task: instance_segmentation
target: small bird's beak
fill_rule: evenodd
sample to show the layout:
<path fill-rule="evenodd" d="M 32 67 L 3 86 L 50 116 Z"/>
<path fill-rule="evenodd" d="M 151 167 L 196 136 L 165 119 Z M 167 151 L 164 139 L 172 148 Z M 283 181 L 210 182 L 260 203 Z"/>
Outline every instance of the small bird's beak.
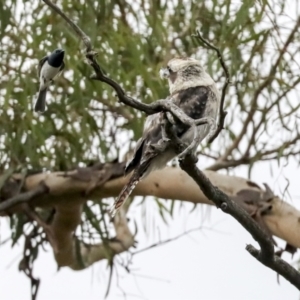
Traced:
<path fill-rule="evenodd" d="M 160 77 L 163 79 L 168 78 L 170 75 L 170 73 L 168 69 L 166 68 L 161 68 L 159 74 L 160 72 Z"/>
<path fill-rule="evenodd" d="M 55 50 L 50 54 L 58 55 L 63 56 L 64 56 L 65 51 L 62 49 L 57 49 Z"/>

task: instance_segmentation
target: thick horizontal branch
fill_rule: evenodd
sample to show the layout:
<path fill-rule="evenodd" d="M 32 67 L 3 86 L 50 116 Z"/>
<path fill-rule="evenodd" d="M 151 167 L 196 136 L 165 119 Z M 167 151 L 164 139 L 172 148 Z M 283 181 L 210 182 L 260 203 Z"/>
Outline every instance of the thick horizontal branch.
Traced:
<path fill-rule="evenodd" d="M 239 177 L 220 174 L 212 171 L 205 171 L 204 174 L 208 177 L 211 182 L 230 197 L 244 204 L 244 208 L 249 212 L 259 210 L 266 205 L 272 208 L 265 213 L 266 209 L 262 211 L 261 217 L 272 234 L 283 239 L 295 247 L 300 248 L 300 229 L 300 212 L 292 206 L 283 200 L 275 196 L 266 203 L 260 200 L 265 191 L 256 184 L 245 179 Z M 92 192 L 87 196 L 83 196 L 86 191 L 90 189 L 92 178 L 98 177 L 101 178 L 101 170 L 94 171 L 96 176 L 91 176 L 86 179 L 76 174 L 81 172 L 79 169 L 67 173 L 62 172 L 48 173 L 43 173 L 32 175 L 26 178 L 24 187 L 29 191 L 33 190 L 43 181 L 49 189 L 49 192 L 31 200 L 30 204 L 35 206 L 44 207 L 53 207 L 57 205 L 68 207 L 72 205 L 81 204 L 90 199 L 95 199 L 111 197 L 116 197 L 129 178 L 121 177 L 106 181 L 104 184 L 96 185 Z M 166 167 L 162 170 L 153 172 L 146 179 L 139 183 L 132 195 L 153 196 L 165 199 L 169 199 L 213 205 L 213 202 L 207 199 L 192 178 L 179 168 Z M 246 204 L 242 197 L 246 198 L 252 197 L 253 204 Z M 113 168 L 123 168 L 123 165 L 116 163 Z M 21 178 L 22 175 L 15 174 L 14 178 Z"/>
<path fill-rule="evenodd" d="M 41 181 L 39 185 L 38 185 L 33 189 L 23 193 L 21 193 L 11 198 L 7 201 L 5 201 L 2 203 L 0 203 L 0 214 L 4 212 L 6 212 L 12 208 L 23 203 L 27 203 L 31 200 L 38 196 L 42 195 L 48 192 L 48 187 Z"/>

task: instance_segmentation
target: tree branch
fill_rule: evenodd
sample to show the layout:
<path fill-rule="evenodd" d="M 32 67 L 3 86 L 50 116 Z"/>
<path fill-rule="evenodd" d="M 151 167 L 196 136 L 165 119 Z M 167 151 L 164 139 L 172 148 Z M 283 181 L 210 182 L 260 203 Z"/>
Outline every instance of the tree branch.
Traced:
<path fill-rule="evenodd" d="M 287 39 L 279 53 L 278 57 L 275 62 L 271 67 L 269 72 L 265 79 L 256 90 L 253 97 L 250 110 L 244 122 L 243 127 L 240 132 L 232 143 L 225 151 L 220 160 L 226 160 L 238 146 L 240 142 L 244 136 L 247 131 L 248 126 L 257 110 L 257 102 L 259 97 L 263 90 L 271 84 L 275 78 L 275 74 L 278 67 L 288 47 L 292 41 L 299 28 L 300 24 L 300 17 L 299 17 L 294 27 L 291 31 Z"/>
<path fill-rule="evenodd" d="M 57 13 L 70 25 L 77 35 L 83 42 L 88 52 L 92 50 L 91 41 L 89 37 L 83 32 L 83 30 L 78 27 L 56 4 L 49 0 L 43 0 L 43 2 L 47 4 L 50 7 Z"/>
<path fill-rule="evenodd" d="M 54 253 L 56 261 L 59 266 L 67 266 L 74 270 L 82 270 L 90 266 L 96 262 L 105 259 L 110 259 L 115 255 L 127 251 L 130 247 L 134 246 L 134 237 L 129 228 L 125 212 L 128 210 L 122 209 L 118 215 L 114 218 L 113 223 L 115 229 L 116 235 L 113 239 L 103 241 L 97 244 L 88 244 L 81 241 L 74 237 L 74 232 L 81 219 L 81 207 L 77 207 L 76 212 L 74 209 L 70 210 L 61 207 L 57 214 L 56 214 L 53 222 L 51 226 L 58 241 L 57 245 L 57 249 L 55 249 Z M 77 214 L 74 220 L 74 212 Z M 70 225 L 66 229 L 66 223 Z"/>
<path fill-rule="evenodd" d="M 80 266 L 78 257 L 74 256 L 76 245 L 73 234 L 81 219 L 81 205 L 88 200 L 117 196 L 120 191 L 126 183 L 129 178 L 121 177 L 110 179 L 102 185 L 95 185 L 90 194 L 86 195 L 85 191 L 90 188 L 94 177 L 102 178 L 102 170 L 94 170 L 93 176 L 82 176 L 90 173 L 86 170 L 77 169 L 69 172 L 44 173 L 27 176 L 23 186 L 28 191 L 33 190 L 43 181 L 50 191 L 40 197 L 32 199 L 29 204 L 33 207 L 55 207 L 56 211 L 53 220 L 49 225 L 55 244 L 54 254 L 59 265 L 79 269 L 90 265 L 97 260 L 106 258 L 103 244 L 89 245 L 79 243 L 80 252 L 85 263 Z M 299 224 L 300 212 L 276 196 L 270 196 L 268 192 L 260 189 L 258 185 L 243 178 L 219 174 L 211 171 L 205 171 L 206 176 L 223 192 L 227 194 L 234 202 L 236 206 L 245 208 L 247 212 L 242 212 L 249 215 L 246 221 L 252 218 L 257 221 L 259 216 L 269 232 L 283 239 L 293 246 L 300 248 Z M 166 167 L 165 169 L 151 173 L 147 178 L 138 184 L 133 194 L 142 196 L 151 195 L 161 198 L 179 200 L 197 203 L 214 204 L 201 191 L 195 181 L 186 173 L 178 168 Z M 123 245 L 132 245 L 133 241 L 125 227 L 121 227 L 124 233 L 123 238 L 117 232 L 117 240 L 121 240 L 122 244 L 113 240 L 108 244 L 117 253 L 125 251 Z M 123 165 L 118 162 L 110 166 L 118 175 Z M 16 180 L 23 176 L 15 174 Z M 106 168 L 105 172 L 113 173 Z M 219 206 L 223 203 L 218 202 Z"/>
<path fill-rule="evenodd" d="M 258 250 L 250 244 L 246 246 L 246 250 L 261 263 L 273 270 L 284 277 L 286 279 L 292 284 L 299 289 L 300 289 L 300 273 L 294 268 L 285 261 L 278 256 L 274 255 L 268 259 L 264 259 L 262 256 L 261 251 Z"/>
<path fill-rule="evenodd" d="M 50 191 L 46 194 L 43 194 L 39 197 L 33 198 L 29 203 L 32 207 L 51 208 L 59 205 L 67 207 L 84 203 L 88 200 L 99 199 L 110 197 L 116 197 L 127 182 L 129 177 L 122 177 L 124 163 L 111 163 L 102 170 L 90 166 L 91 172 L 84 168 L 80 168 L 67 172 L 63 172 L 43 173 L 27 176 L 24 183 L 24 188 L 28 191 L 33 190 L 43 181 Z M 270 232 L 276 236 L 279 237 L 295 247 L 300 248 L 300 235 L 296 234 L 300 229 L 300 224 L 297 219 L 300 219 L 300 211 L 276 196 L 272 197 L 264 197 L 265 191 L 255 183 L 240 177 L 226 175 L 211 171 L 203 171 L 211 182 L 235 201 L 242 203 L 244 208 L 251 216 L 267 203 L 271 209 L 266 213 L 262 213 L 261 216 Z M 167 167 L 163 169 L 152 173 L 137 185 L 136 189 L 133 191 L 133 195 L 146 196 L 153 196 L 164 199 L 169 199 L 189 202 L 196 204 L 202 204 L 215 205 L 201 191 L 192 178 L 179 168 Z M 100 179 L 104 176 L 103 172 L 112 174 L 104 182 Z M 18 180 L 23 176 L 20 174 L 13 174 L 13 180 Z M 69 213 L 62 211 L 62 216 L 64 213 L 67 220 Z M 95 183 L 93 178 L 99 178 L 101 181 Z M 15 212 L 22 211 L 17 205 Z M 85 192 L 90 189 L 90 194 Z M 242 193 L 248 192 L 245 196 Z M 70 210 L 70 215 L 74 214 Z"/>
<path fill-rule="evenodd" d="M 197 168 L 191 156 L 187 156 L 180 163 L 181 168 L 189 174 L 193 178 L 207 198 L 213 201 L 217 207 L 222 209 L 222 211 L 229 214 L 237 220 L 252 236 L 259 244 L 261 248 L 260 252 L 250 245 L 247 246 L 247 250 L 262 263 L 272 269 L 275 270 L 297 288 L 300 289 L 300 273 L 286 262 L 275 255 L 273 242 L 269 235 L 256 223 L 244 209 L 238 205 L 217 187 L 213 186 L 206 176 Z"/>
<path fill-rule="evenodd" d="M 196 231 L 200 231 L 202 228 L 202 226 L 199 227 L 195 228 L 194 228 L 187 230 L 184 232 L 172 238 L 167 238 L 169 239 L 164 240 L 151 244 L 151 245 L 136 251 L 132 253 L 132 256 L 142 253 L 156 247 L 161 246 L 166 244 L 177 240 L 184 236 L 188 235 L 188 234 Z"/>
<path fill-rule="evenodd" d="M 38 196 L 45 194 L 48 192 L 48 187 L 41 181 L 39 185 L 38 185 L 33 189 L 23 193 L 21 193 L 9 199 L 8 199 L 4 201 L 6 202 L 0 203 L 0 214 L 7 211 L 16 206 L 23 203 L 27 203 Z"/>
<path fill-rule="evenodd" d="M 217 127 L 217 129 L 214 133 L 210 138 L 208 142 L 208 143 L 212 143 L 223 129 L 224 129 L 224 124 L 227 113 L 227 111 L 224 111 L 224 107 L 225 97 L 227 90 L 228 87 L 231 82 L 230 80 L 230 76 L 228 68 L 226 65 L 222 55 L 219 48 L 216 47 L 203 38 L 199 30 L 197 30 L 197 34 L 192 35 L 192 36 L 197 38 L 206 46 L 211 49 L 215 51 L 223 69 L 225 76 L 226 79 L 224 84 L 222 90 L 221 98 L 219 106 L 219 119 Z"/>

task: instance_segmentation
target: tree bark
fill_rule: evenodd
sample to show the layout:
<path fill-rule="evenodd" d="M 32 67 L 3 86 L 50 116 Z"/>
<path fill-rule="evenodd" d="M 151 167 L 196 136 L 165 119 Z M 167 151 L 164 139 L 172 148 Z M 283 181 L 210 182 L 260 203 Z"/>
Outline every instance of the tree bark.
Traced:
<path fill-rule="evenodd" d="M 55 207 L 56 211 L 55 217 L 50 225 L 54 231 L 56 240 L 54 252 L 57 261 L 61 266 L 66 265 L 75 267 L 74 256 L 74 244 L 72 235 L 80 221 L 81 204 L 90 199 L 100 199 L 108 197 L 116 197 L 128 179 L 124 177 L 120 177 L 103 182 L 103 170 L 108 173 L 110 168 L 103 168 L 84 173 L 79 169 L 66 173 L 60 172 L 35 174 L 27 177 L 24 186 L 27 192 L 34 189 L 42 182 L 48 187 L 48 192 L 29 201 L 35 207 Z M 300 248 L 300 211 L 278 197 L 271 194 L 261 188 L 255 183 L 243 178 L 220 174 L 213 171 L 204 171 L 211 182 L 244 208 L 270 233 L 284 240 L 289 244 L 295 247 Z M 149 196 L 154 196 L 165 199 L 170 199 L 195 203 L 213 205 L 211 201 L 206 198 L 192 178 L 179 168 L 167 167 L 162 170 L 151 173 L 146 179 L 140 182 L 134 191 L 132 195 Z M 116 250 L 116 254 L 126 250 L 133 245 L 133 239 L 126 224 L 123 221 L 122 225 L 126 230 L 124 243 L 127 247 L 120 247 Z M 123 165 L 117 163 L 111 165 L 118 174 Z M 5 203 L 7 209 L 9 199 L 0 204 L 0 211 L 4 216 L 9 210 L 1 211 L 1 205 Z M 9 211 L 17 211 L 19 206 L 15 206 Z M 82 251 L 85 256 L 93 251 Z M 14 174 L 14 179 L 20 178 L 19 174 Z M 99 179 L 100 184 L 95 181 L 95 177 Z M 100 260 L 106 255 L 99 255 Z M 90 262 L 90 257 L 85 259 Z M 91 192 L 84 196 L 87 191 Z"/>

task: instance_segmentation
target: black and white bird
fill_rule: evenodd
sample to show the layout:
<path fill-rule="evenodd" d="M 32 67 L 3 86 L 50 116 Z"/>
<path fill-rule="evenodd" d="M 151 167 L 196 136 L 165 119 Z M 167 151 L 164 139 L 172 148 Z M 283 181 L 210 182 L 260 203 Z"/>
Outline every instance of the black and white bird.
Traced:
<path fill-rule="evenodd" d="M 167 67 L 160 70 L 160 74 L 162 78 L 167 78 L 169 83 L 170 100 L 179 107 L 192 119 L 199 119 L 205 117 L 209 118 L 214 122 L 197 126 L 199 138 L 192 151 L 195 152 L 200 142 L 205 138 L 215 125 L 220 98 L 220 94 L 214 81 L 208 73 L 206 73 L 199 61 L 192 58 L 174 58 L 168 62 Z M 113 217 L 129 196 L 135 187 L 141 179 L 146 177 L 149 173 L 155 170 L 164 168 L 168 161 L 177 156 L 176 152 L 171 143 L 164 148 L 156 147 L 163 139 L 163 132 L 162 121 L 163 113 L 159 113 L 148 116 L 146 120 L 142 137 L 138 141 L 132 158 L 125 167 L 125 175 L 133 172 L 128 182 L 124 187 L 115 202 L 111 210 L 111 214 Z M 178 122 L 174 125 L 174 130 L 178 138 L 186 145 L 191 145 L 194 139 L 194 129 Z"/>
<path fill-rule="evenodd" d="M 64 58 L 64 50 L 60 49 L 56 49 L 48 56 L 46 56 L 39 61 L 38 68 L 38 74 L 40 82 L 39 92 L 37 100 L 35 104 L 34 111 L 43 113 L 45 111 L 46 103 L 46 98 L 47 90 L 50 85 L 55 77 L 63 70 L 65 65 L 63 60 Z"/>

